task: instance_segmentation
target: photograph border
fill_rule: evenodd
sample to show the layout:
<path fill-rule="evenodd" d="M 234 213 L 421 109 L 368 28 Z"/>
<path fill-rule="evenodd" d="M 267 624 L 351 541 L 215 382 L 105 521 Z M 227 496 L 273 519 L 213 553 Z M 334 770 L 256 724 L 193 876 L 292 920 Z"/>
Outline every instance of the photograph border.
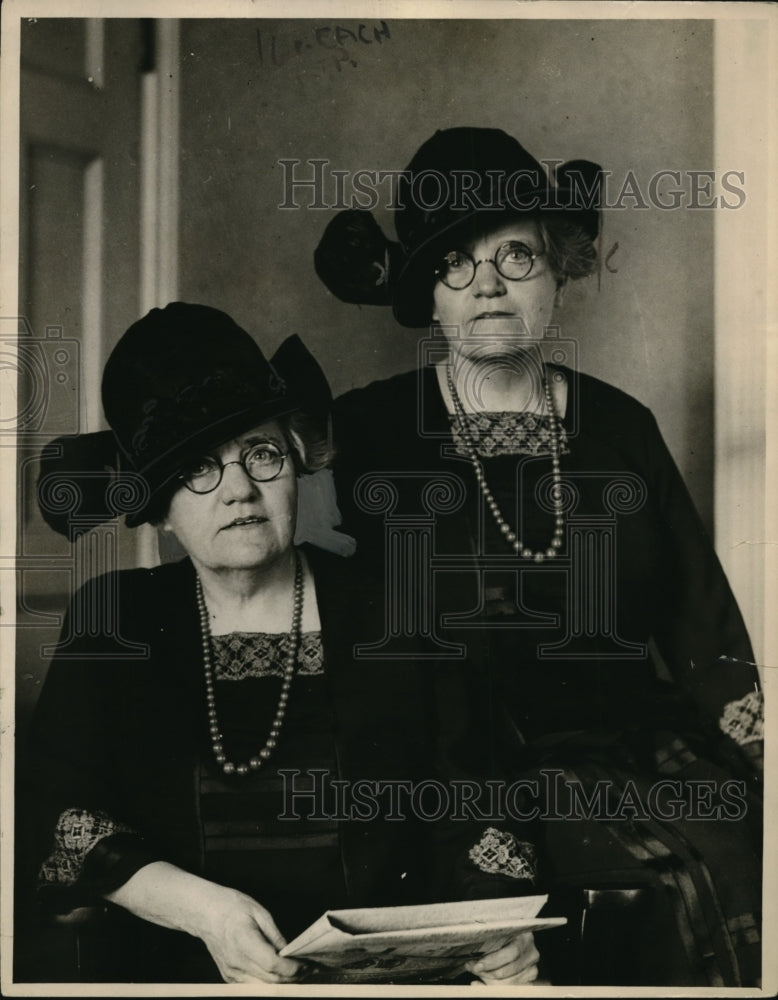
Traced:
<path fill-rule="evenodd" d="M 755 333 L 747 351 L 724 350 L 716 360 L 716 373 L 737 369 L 743 379 L 763 379 L 763 394 L 755 393 L 750 404 L 764 407 L 765 453 L 765 509 L 763 522 L 740 523 L 736 529 L 750 537 L 737 538 L 734 525 L 722 542 L 727 546 L 760 549 L 764 564 L 761 674 L 766 697 L 766 769 L 772 775 L 778 750 L 778 710 L 774 704 L 778 659 L 778 583 L 778 253 L 778 206 L 774 178 L 778 176 L 778 80 L 778 7 L 771 3 L 689 3 L 537 0 L 516 3 L 511 0 L 283 0 L 211 2 L 204 0 L 124 3 L 89 0 L 6 0 L 2 7 L 0 222 L 2 270 L 0 274 L 0 323 L 15 330 L 19 313 L 18 288 L 19 231 L 18 216 L 20 93 L 19 52 L 20 18 L 37 17 L 194 19 L 344 17 L 443 19 L 698 19 L 711 21 L 736 45 L 738 22 L 763 19 L 768 37 L 769 67 L 765 76 L 739 60 L 737 73 L 717 61 L 715 124 L 716 164 L 731 163 L 733 154 L 766 177 L 769 199 L 764 211 L 767 257 L 763 271 L 749 267 L 749 246 L 727 243 L 727 273 L 741 284 L 739 296 L 722 289 L 722 234 L 717 233 L 716 322 L 739 326 Z M 0 445 L 0 480 L 3 484 L 0 517 L 0 661 L 2 665 L 0 711 L 0 821 L 3 830 L 0 840 L 0 976 L 4 996 L 205 996 L 254 995 L 435 996 L 470 995 L 469 987 L 359 987 L 151 986 L 128 984 L 37 984 L 12 981 L 13 916 L 15 652 L 17 474 L 14 447 Z M 773 996 L 778 990 L 778 870 L 775 825 L 778 820 L 778 788 L 775 782 L 765 783 L 765 823 L 763 945 L 765 972 L 762 989 L 577 987 L 479 987 L 486 996 Z M 745 134 L 739 109 L 754 100 L 764 101 L 769 131 L 764 137 Z M 11 374 L 0 372 L 0 427 L 14 425 L 17 402 Z M 748 482 L 716 482 L 715 491 L 732 508 L 749 488 Z M 726 383 L 715 388 L 726 401 Z M 728 428 L 716 425 L 716 435 L 726 435 Z M 725 87 L 730 99 L 719 100 Z"/>

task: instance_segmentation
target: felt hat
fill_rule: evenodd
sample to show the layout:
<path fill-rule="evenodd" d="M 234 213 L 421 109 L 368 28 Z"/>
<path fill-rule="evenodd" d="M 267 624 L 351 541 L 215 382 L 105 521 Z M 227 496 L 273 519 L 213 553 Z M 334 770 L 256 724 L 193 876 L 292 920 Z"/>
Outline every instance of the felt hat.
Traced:
<path fill-rule="evenodd" d="M 253 338 L 222 311 L 205 305 L 175 302 L 162 309 L 154 309 L 127 330 L 108 357 L 102 380 L 102 405 L 111 430 L 54 440 L 43 450 L 37 497 L 42 514 L 53 529 L 68 535 L 81 523 L 86 528 L 124 512 L 128 526 L 134 527 L 147 520 L 160 496 L 170 488 L 188 463 L 256 425 L 304 409 L 317 419 L 325 415 L 332 397 L 323 372 L 297 335 L 287 338 L 269 362 Z"/>
<path fill-rule="evenodd" d="M 581 227 L 593 241 L 598 235 L 602 169 L 596 164 L 583 160 L 568 161 L 557 168 L 553 184 L 543 166 L 515 139 L 498 129 L 463 127 L 438 131 L 420 147 L 399 180 L 394 218 L 398 241 L 388 240 L 369 211 L 343 210 L 330 221 L 313 256 L 317 274 L 329 289 L 342 300 L 353 303 L 391 305 L 398 321 L 409 328 L 429 325 L 435 262 L 452 248 L 459 229 L 476 220 L 487 225 L 532 213 L 546 212 L 561 213 Z"/>

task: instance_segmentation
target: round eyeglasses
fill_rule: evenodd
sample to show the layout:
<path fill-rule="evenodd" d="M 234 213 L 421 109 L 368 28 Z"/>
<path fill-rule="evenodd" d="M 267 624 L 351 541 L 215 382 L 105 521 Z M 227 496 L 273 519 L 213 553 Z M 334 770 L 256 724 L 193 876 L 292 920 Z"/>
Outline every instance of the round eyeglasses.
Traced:
<path fill-rule="evenodd" d="M 526 278 L 531 272 L 536 259 L 546 253 L 545 249 L 534 252 L 522 242 L 508 241 L 499 246 L 493 257 L 476 261 L 468 252 L 456 249 L 446 254 L 435 269 L 434 275 L 448 287 L 454 290 L 464 290 L 474 281 L 477 267 L 482 263 L 493 263 L 498 273 L 507 280 L 516 281 Z"/>
<path fill-rule="evenodd" d="M 235 464 L 240 465 L 250 479 L 256 482 L 268 482 L 277 478 L 281 473 L 287 453 L 282 452 L 272 444 L 262 443 L 252 447 L 237 460 L 223 463 L 213 456 L 204 456 L 181 474 L 179 478 L 187 489 L 196 494 L 204 494 L 214 491 L 221 483 L 224 470 L 227 466 Z"/>

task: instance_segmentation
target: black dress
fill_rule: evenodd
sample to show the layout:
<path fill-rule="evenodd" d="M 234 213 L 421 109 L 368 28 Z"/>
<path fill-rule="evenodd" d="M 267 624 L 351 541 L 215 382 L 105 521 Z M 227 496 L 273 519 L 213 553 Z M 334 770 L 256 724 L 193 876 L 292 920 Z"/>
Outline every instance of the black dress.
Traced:
<path fill-rule="evenodd" d="M 147 863 L 160 859 L 253 896 L 268 909 L 288 941 L 329 908 L 415 903 L 435 899 L 522 895 L 535 890 L 531 845 L 506 827 L 499 832 L 506 864 L 484 865 L 478 845 L 495 841 L 489 824 L 459 823 L 445 831 L 437 824 L 420 822 L 405 802 L 401 822 L 387 822 L 381 782 L 441 780 L 468 736 L 467 708 L 454 670 L 436 671 L 431 661 L 381 659 L 361 662 L 353 647 L 377 610 L 368 583 L 343 559 L 309 548 L 322 632 L 303 634 L 287 712 L 276 751 L 264 769 L 247 776 L 224 776 L 214 761 L 209 734 L 194 568 L 188 559 L 151 570 L 134 570 L 92 580 L 75 596 L 63 629 L 63 646 L 51 665 L 32 725 L 32 776 L 38 813 L 33 830 L 40 840 L 39 900 L 45 913 L 95 906 Z M 247 760 L 263 745 L 278 703 L 286 636 L 237 633 L 213 638 L 217 704 L 230 760 Z M 94 943 L 82 978 L 98 981 L 219 982 L 218 970 L 200 940 L 138 920 L 116 907 L 108 907 L 107 918 L 85 934 Z M 340 800 L 332 794 L 336 779 L 348 791 L 357 780 L 377 787 L 374 813 L 353 813 L 346 792 Z"/>
<path fill-rule="evenodd" d="M 397 649 L 413 616 L 443 655 L 468 657 L 472 696 L 492 741 L 489 774 L 535 776 L 553 884 L 559 887 L 643 887 L 651 900 L 652 940 L 634 941 L 628 980 L 613 980 L 607 963 L 590 971 L 590 982 L 673 985 L 738 985 L 758 982 L 761 881 L 760 810 L 761 692 L 746 629 L 715 552 L 650 411 L 626 394 L 592 377 L 560 368 L 568 383 L 561 468 L 566 510 L 565 541 L 556 559 L 518 560 L 497 527 L 442 401 L 433 367 L 351 391 L 335 402 L 336 482 L 344 530 L 357 539 L 357 558 L 383 570 L 389 614 L 380 645 Z M 554 531 L 548 433 L 543 417 L 495 414 L 468 420 L 486 480 L 504 518 L 530 549 L 546 551 Z M 670 810 L 662 797 L 679 791 L 670 781 L 679 781 L 682 805 Z M 712 789 L 702 806 L 697 799 L 701 781 Z"/>

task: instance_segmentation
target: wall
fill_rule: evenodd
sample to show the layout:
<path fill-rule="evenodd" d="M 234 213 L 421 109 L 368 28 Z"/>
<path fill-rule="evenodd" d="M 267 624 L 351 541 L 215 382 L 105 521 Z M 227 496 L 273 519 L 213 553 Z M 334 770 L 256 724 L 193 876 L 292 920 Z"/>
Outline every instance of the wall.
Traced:
<path fill-rule="evenodd" d="M 617 201 L 631 170 L 648 208 L 635 208 L 637 198 L 622 197 L 623 210 L 607 212 L 603 236 L 604 256 L 619 244 L 602 273 L 574 291 L 557 318 L 564 336 L 577 340 L 580 368 L 624 388 L 652 407 L 706 521 L 712 519 L 713 212 L 701 210 L 664 211 L 652 206 L 646 189 L 657 170 L 678 170 L 689 201 L 689 171 L 710 169 L 712 162 L 712 24 L 698 21 L 389 21 L 384 35 L 378 20 L 358 21 L 182 21 L 180 297 L 212 303 L 232 313 L 271 351 L 288 333 L 299 332 L 319 359 L 337 392 L 414 366 L 418 334 L 397 326 L 387 308 L 347 306 L 330 295 L 314 274 L 312 252 L 334 209 L 279 210 L 285 194 L 281 158 L 299 159 L 301 176 L 312 175 L 307 159 L 327 159 L 326 170 L 403 169 L 419 145 L 437 129 L 465 124 L 499 127 L 516 136 L 539 159 L 591 158 L 612 172 L 609 202 Z M 295 200 L 307 207 L 312 192 L 299 189 Z M 392 236 L 390 212 L 375 213 Z M 334 182 L 324 200 L 335 202 Z M 659 189 L 668 202 L 670 183 Z"/>

